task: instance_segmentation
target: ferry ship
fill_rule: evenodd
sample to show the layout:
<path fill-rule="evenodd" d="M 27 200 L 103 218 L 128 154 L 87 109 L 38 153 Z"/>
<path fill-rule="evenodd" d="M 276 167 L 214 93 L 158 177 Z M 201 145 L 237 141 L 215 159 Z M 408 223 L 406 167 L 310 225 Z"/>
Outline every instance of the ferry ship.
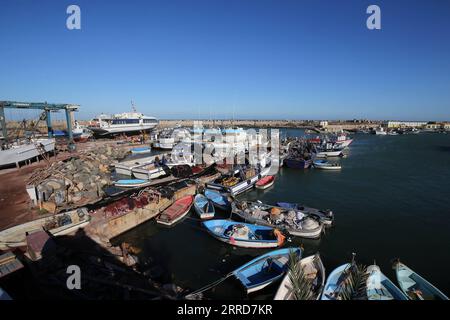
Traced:
<path fill-rule="evenodd" d="M 144 131 L 150 131 L 158 125 L 158 121 L 155 117 L 145 116 L 144 114 L 137 112 L 133 105 L 133 110 L 134 111 L 111 115 L 102 114 L 91 120 L 90 124 L 88 128 L 96 135 L 99 136 L 114 135 L 132 133 L 138 133 Z"/>

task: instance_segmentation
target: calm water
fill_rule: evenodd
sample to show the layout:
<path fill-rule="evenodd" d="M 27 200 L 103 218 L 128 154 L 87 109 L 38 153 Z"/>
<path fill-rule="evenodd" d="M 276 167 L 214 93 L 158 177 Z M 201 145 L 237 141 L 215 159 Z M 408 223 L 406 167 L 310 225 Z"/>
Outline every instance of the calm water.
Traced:
<path fill-rule="evenodd" d="M 311 169 L 305 171 L 286 168 L 281 168 L 274 186 L 265 191 L 255 190 L 242 195 L 243 199 L 260 200 L 264 202 L 300 202 L 313 207 L 333 209 L 337 223 L 319 240 L 302 240 L 295 237 L 287 246 L 303 245 L 305 256 L 320 250 L 328 274 L 337 266 L 350 260 L 352 252 L 356 252 L 358 262 L 369 265 L 375 260 L 385 274 L 395 281 L 395 276 L 391 266 L 391 260 L 398 258 L 437 286 L 446 294 L 450 294 L 450 278 L 447 273 L 450 260 L 450 134 L 429 134 L 388 136 L 356 135 L 348 156 L 341 161 L 343 168 L 341 172 L 330 172 Z M 121 236 L 118 240 L 129 242 L 141 249 L 140 258 L 155 274 L 162 273 L 165 282 L 172 282 L 184 288 L 197 289 L 219 278 L 267 250 L 236 248 L 215 240 L 202 229 L 193 209 L 189 217 L 172 228 L 164 228 L 151 221 Z M 246 296 L 237 282 L 231 279 L 206 295 L 211 298 L 241 298 Z M 277 287 L 276 283 L 257 294 L 250 295 L 250 299 L 271 299 Z M 304 133 L 300 130 L 286 130 L 287 135 L 299 136 Z M 222 218 L 230 216 L 222 213 Z"/>

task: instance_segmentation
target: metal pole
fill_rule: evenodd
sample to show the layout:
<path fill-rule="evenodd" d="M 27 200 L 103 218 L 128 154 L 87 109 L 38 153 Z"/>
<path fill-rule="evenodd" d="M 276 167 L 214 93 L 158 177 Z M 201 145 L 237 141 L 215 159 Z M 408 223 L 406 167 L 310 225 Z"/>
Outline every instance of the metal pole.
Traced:
<path fill-rule="evenodd" d="M 68 144 L 69 150 L 73 151 L 74 149 L 75 151 L 76 147 L 73 140 L 72 123 L 72 110 L 66 107 L 65 109 L 67 126 L 68 136 Z"/>
<path fill-rule="evenodd" d="M 53 132 L 51 120 L 51 113 L 49 109 L 46 109 L 46 119 L 48 132 L 48 136 L 49 138 L 53 138 Z"/>
<path fill-rule="evenodd" d="M 2 134 L 5 141 L 7 140 L 7 134 L 6 121 L 4 111 L 4 107 L 2 106 L 0 106 L 0 125 L 2 130 Z"/>

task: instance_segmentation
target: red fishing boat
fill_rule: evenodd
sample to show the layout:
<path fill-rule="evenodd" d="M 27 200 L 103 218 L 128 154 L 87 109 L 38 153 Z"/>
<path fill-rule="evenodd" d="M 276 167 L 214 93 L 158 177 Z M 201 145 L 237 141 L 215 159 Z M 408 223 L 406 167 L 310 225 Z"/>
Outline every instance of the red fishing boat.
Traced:
<path fill-rule="evenodd" d="M 270 187 L 274 184 L 275 178 L 275 176 L 269 175 L 270 176 L 266 176 L 256 182 L 256 188 L 259 189 L 266 189 Z"/>
<path fill-rule="evenodd" d="M 161 214 L 157 219 L 157 223 L 158 223 L 170 226 L 177 222 L 187 215 L 190 210 L 193 203 L 194 196 L 190 195 L 191 196 L 186 196 L 177 200 L 169 207 L 164 211 Z"/>

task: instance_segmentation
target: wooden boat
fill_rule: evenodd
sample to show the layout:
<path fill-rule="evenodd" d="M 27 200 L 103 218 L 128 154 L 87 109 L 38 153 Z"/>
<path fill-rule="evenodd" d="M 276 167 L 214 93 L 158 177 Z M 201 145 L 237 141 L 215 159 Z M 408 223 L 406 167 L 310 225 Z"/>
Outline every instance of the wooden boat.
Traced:
<path fill-rule="evenodd" d="M 341 170 L 341 168 L 340 164 L 336 163 L 332 163 L 326 160 L 315 160 L 313 163 L 314 168 L 318 169 L 327 170 Z"/>
<path fill-rule="evenodd" d="M 367 270 L 368 275 L 366 288 L 367 296 L 368 300 L 408 300 L 408 299 L 399 288 L 395 286 L 393 282 L 390 280 L 383 274 L 378 266 L 374 264 L 369 266 Z"/>
<path fill-rule="evenodd" d="M 157 217 L 156 222 L 162 224 L 170 226 L 174 224 L 179 221 L 188 214 L 192 206 L 194 197 L 190 195 L 177 200 Z"/>
<path fill-rule="evenodd" d="M 288 167 L 289 168 L 302 169 L 306 169 L 310 167 L 312 162 L 312 160 L 308 159 L 298 158 L 292 157 L 288 157 L 284 159 L 284 165 Z"/>
<path fill-rule="evenodd" d="M 277 206 L 285 208 L 298 210 L 308 215 L 312 215 L 318 217 L 323 224 L 326 225 L 330 225 L 333 223 L 334 219 L 334 215 L 332 211 L 330 210 L 322 210 L 305 206 L 301 204 L 284 202 L 277 202 L 276 205 Z"/>
<path fill-rule="evenodd" d="M 130 160 L 121 162 L 114 164 L 115 170 L 117 174 L 123 175 L 132 176 L 132 170 L 141 166 L 154 163 L 157 157 L 159 159 L 160 157 L 165 155 L 166 154 L 161 155 L 161 154 L 158 155 L 156 155 L 143 158 Z"/>
<path fill-rule="evenodd" d="M 293 252 L 300 259 L 302 252 L 300 248 L 285 248 L 272 251 L 262 255 L 254 259 L 232 272 L 232 273 L 242 284 L 246 288 L 247 293 L 251 293 L 261 289 L 280 279 L 288 269 L 288 265 L 290 253 Z"/>
<path fill-rule="evenodd" d="M 339 294 L 342 289 L 342 284 L 347 278 L 344 273 L 344 272 L 348 270 L 352 267 L 352 263 L 348 263 L 340 266 L 333 270 L 326 281 L 322 295 L 320 300 L 337 300 Z"/>
<path fill-rule="evenodd" d="M 279 230 L 269 227 L 243 223 L 227 220 L 217 219 L 203 222 L 203 224 L 211 235 L 223 242 L 240 247 L 253 248 L 274 248 L 283 245 L 285 238 Z"/>
<path fill-rule="evenodd" d="M 149 163 L 136 167 L 135 166 L 132 170 L 132 174 L 135 178 L 145 180 L 150 180 L 158 178 L 167 174 L 163 166 L 159 165 L 157 165 L 154 163 Z"/>
<path fill-rule="evenodd" d="M 231 204 L 227 197 L 223 194 L 218 191 L 207 189 L 205 189 L 204 193 L 207 198 L 212 201 L 214 206 L 219 209 L 225 211 L 229 211 L 231 208 Z"/>
<path fill-rule="evenodd" d="M 301 211 L 268 205 L 260 202 L 253 202 L 241 201 L 232 204 L 232 213 L 235 214 L 246 221 L 260 225 L 281 229 L 293 236 L 315 239 L 321 236 L 323 229 L 323 225 L 320 221 L 314 217 L 306 215 Z"/>
<path fill-rule="evenodd" d="M 342 150 L 323 150 L 325 151 L 320 151 L 316 153 L 316 157 L 319 158 L 336 157 L 342 157 L 343 155 L 343 154 Z"/>
<path fill-rule="evenodd" d="M 122 179 L 114 182 L 114 185 L 117 187 L 128 188 L 133 188 L 144 187 L 149 185 L 152 183 L 148 180 L 138 179 Z"/>
<path fill-rule="evenodd" d="M 210 200 L 205 196 L 201 194 L 197 194 L 194 199 L 194 209 L 201 219 L 209 219 L 214 217 L 215 213 L 213 202 Z"/>
<path fill-rule="evenodd" d="M 303 273 L 307 281 L 309 281 L 309 287 L 311 296 L 311 300 L 319 300 L 324 286 L 325 280 L 325 268 L 319 254 L 317 254 L 310 256 L 304 258 L 298 261 L 299 267 L 302 268 Z M 283 279 L 275 295 L 274 300 L 297 300 L 293 290 L 291 279 L 291 271 L 288 272 Z"/>
<path fill-rule="evenodd" d="M 255 187 L 258 189 L 262 189 L 260 190 L 266 189 L 270 187 L 274 184 L 275 180 L 275 176 L 269 175 L 270 176 L 266 176 L 256 182 Z"/>
<path fill-rule="evenodd" d="M 449 298 L 443 293 L 429 282 L 408 267 L 404 264 L 398 261 L 394 265 L 396 273 L 397 280 L 400 287 L 402 291 L 406 294 L 409 299 L 414 300 L 449 300 Z"/>
<path fill-rule="evenodd" d="M 38 219 L 0 231 L 0 250 L 6 250 L 10 248 L 18 247 L 26 245 L 26 233 L 31 233 L 35 231 L 39 231 L 46 230 L 54 236 L 66 235 L 74 232 L 81 228 L 85 227 L 90 221 L 90 216 L 86 208 L 80 208 L 75 210 L 50 216 Z"/>
<path fill-rule="evenodd" d="M 139 147 L 131 149 L 131 153 L 134 154 L 146 154 L 151 152 L 151 148 L 149 147 Z"/>

